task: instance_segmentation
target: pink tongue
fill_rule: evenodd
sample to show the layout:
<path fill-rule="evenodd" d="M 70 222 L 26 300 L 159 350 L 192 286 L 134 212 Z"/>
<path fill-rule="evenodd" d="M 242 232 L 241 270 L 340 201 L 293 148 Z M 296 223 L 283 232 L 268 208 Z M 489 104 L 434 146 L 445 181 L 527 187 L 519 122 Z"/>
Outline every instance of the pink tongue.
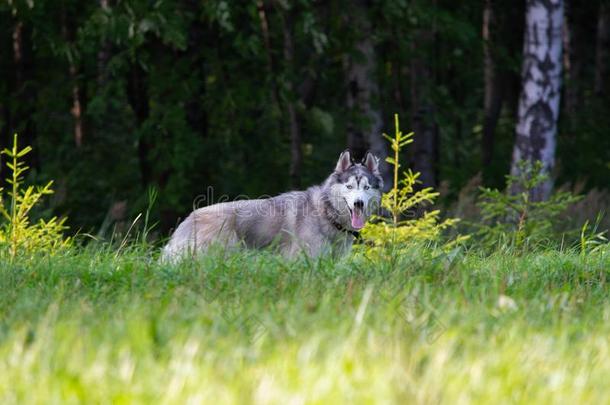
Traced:
<path fill-rule="evenodd" d="M 355 210 L 353 212 L 352 210 L 351 221 L 352 227 L 357 230 L 363 228 L 364 226 L 364 221 L 362 213 Z"/>

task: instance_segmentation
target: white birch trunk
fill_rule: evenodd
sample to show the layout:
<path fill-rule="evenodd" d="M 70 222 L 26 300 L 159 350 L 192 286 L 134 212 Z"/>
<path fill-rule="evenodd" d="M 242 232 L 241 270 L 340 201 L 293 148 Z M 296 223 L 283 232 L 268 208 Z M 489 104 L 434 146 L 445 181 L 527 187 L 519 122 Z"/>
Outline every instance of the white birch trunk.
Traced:
<path fill-rule="evenodd" d="M 531 162 L 541 161 L 545 172 L 550 175 L 554 168 L 557 130 L 557 121 L 559 113 L 562 60 L 563 0 L 527 0 L 522 72 L 522 86 L 519 103 L 515 145 L 513 150 L 511 174 L 519 175 L 518 162 L 523 160 Z M 532 198 L 539 200 L 548 199 L 553 184 L 550 179 L 536 189 Z"/>

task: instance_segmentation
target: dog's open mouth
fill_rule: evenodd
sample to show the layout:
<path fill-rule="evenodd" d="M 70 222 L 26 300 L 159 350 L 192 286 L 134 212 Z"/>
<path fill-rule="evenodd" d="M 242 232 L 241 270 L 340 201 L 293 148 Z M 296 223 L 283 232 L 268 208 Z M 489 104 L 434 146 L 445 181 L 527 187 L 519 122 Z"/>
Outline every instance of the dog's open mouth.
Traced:
<path fill-rule="evenodd" d="M 351 223 L 352 227 L 356 230 L 361 230 L 364 226 L 364 212 L 363 208 L 355 207 L 352 209 L 348 206 L 351 216 Z"/>

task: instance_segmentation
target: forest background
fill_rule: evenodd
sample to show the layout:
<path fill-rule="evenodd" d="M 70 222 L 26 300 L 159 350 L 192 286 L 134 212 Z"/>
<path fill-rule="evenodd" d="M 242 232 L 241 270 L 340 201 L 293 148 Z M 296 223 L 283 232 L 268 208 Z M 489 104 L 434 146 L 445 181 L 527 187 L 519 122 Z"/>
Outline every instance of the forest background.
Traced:
<path fill-rule="evenodd" d="M 66 215 L 71 230 L 107 234 L 147 208 L 150 189 L 159 191 L 152 215 L 165 235 L 191 210 L 196 196 L 228 197 L 269 195 L 318 183 L 331 171 L 338 154 L 348 146 L 359 157 L 368 149 L 383 156 L 389 151 L 381 133 L 392 133 L 394 113 L 400 114 L 403 129 L 415 131 L 415 143 L 405 150 L 402 161 L 421 174 L 422 186 L 433 186 L 442 193 L 439 202 L 450 216 L 475 217 L 477 186 L 502 188 L 515 160 L 524 84 L 528 78 L 524 61 L 531 21 L 525 17 L 534 4 L 560 8 L 561 23 L 549 30 L 549 40 L 560 46 L 560 65 L 555 66 L 560 105 L 549 135 L 556 144 L 551 161 L 544 162 L 555 187 L 586 195 L 578 207 L 567 213 L 582 223 L 610 207 L 608 188 L 610 181 L 610 3 L 602 0 L 586 1 L 397 0 L 357 1 L 328 0 L 186 1 L 103 0 L 95 1 L 10 0 L 0 4 L 0 150 L 11 145 L 13 133 L 19 133 L 20 144 L 34 147 L 26 159 L 30 169 L 28 182 L 41 184 L 53 178 L 56 193 L 36 215 Z M 540 146 L 533 140 L 531 159 Z M 8 177 L 3 161 L 0 178 Z"/>

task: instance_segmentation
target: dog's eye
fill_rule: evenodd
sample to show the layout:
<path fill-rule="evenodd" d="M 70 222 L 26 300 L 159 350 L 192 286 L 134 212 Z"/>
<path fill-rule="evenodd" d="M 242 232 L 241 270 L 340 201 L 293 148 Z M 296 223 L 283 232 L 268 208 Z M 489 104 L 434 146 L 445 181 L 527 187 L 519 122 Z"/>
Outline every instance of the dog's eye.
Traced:
<path fill-rule="evenodd" d="M 369 190 L 370 187 L 368 186 L 364 186 L 364 190 Z"/>
<path fill-rule="evenodd" d="M 347 189 L 353 189 L 353 186 L 351 185 L 346 185 Z"/>

